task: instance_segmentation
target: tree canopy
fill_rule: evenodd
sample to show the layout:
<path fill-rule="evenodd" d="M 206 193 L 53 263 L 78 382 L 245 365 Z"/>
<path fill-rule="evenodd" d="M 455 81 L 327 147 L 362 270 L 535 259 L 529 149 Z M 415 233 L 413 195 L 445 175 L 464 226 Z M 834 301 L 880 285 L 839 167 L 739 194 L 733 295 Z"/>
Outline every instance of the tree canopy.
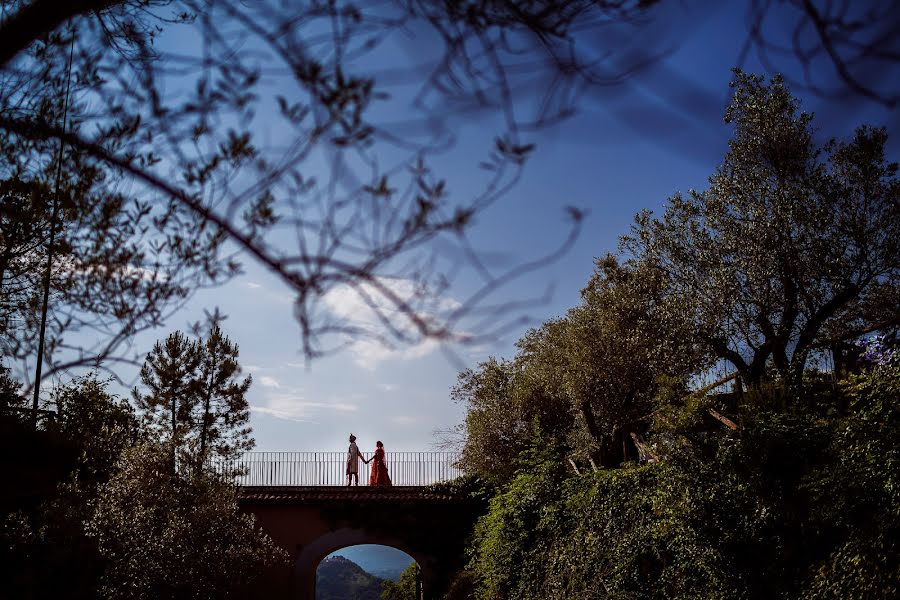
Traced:
<path fill-rule="evenodd" d="M 673 308 L 690 314 L 694 336 L 716 356 L 729 361 L 749 385 L 758 385 L 771 365 L 785 381 L 799 381 L 813 351 L 882 327 L 895 327 L 900 321 L 898 294 L 900 287 L 900 182 L 897 178 L 897 164 L 886 160 L 884 149 L 887 136 L 885 129 L 861 126 L 850 141 L 828 141 L 822 148 L 814 141 L 813 116 L 802 112 L 779 76 L 766 83 L 761 77 L 737 72 L 733 85 L 736 90 L 724 118 L 735 129 L 723 162 L 711 177 L 709 189 L 671 197 L 660 219 L 643 212 L 622 245 L 635 262 L 643 262 L 665 274 Z"/>

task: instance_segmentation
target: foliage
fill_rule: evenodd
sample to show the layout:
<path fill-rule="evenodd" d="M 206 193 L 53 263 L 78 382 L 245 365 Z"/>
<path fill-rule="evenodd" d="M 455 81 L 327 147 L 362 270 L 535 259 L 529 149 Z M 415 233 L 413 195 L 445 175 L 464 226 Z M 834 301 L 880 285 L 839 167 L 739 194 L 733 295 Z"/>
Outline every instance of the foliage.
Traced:
<path fill-rule="evenodd" d="M 101 598 L 224 598 L 236 593 L 263 570 L 285 560 L 284 553 L 254 526 L 253 517 L 238 510 L 235 487 L 227 481 L 204 471 L 190 470 L 186 473 L 173 474 L 169 468 L 169 453 L 165 446 L 151 442 L 126 451 L 118 465 L 118 471 L 102 488 L 96 500 L 96 510 L 87 525 L 87 533 L 96 540 L 100 552 L 108 561 L 100 590 Z"/>
<path fill-rule="evenodd" d="M 535 417 L 549 429 L 553 422 L 566 421 L 568 411 L 564 405 L 553 402 L 553 396 L 547 395 L 519 363 L 501 362 L 490 359 L 479 365 L 476 370 L 466 370 L 459 374 L 458 382 L 451 392 L 452 399 L 466 405 L 465 430 L 467 435 L 460 463 L 465 472 L 478 475 L 493 483 L 502 482 L 514 473 L 516 457 L 532 436 L 532 424 Z M 539 414 L 546 415 L 542 420 Z M 553 414 L 553 408 L 559 409 Z"/>
<path fill-rule="evenodd" d="M 595 272 L 582 293 L 582 303 L 566 313 L 563 343 L 556 351 L 561 355 L 563 390 L 577 412 L 581 415 L 582 442 L 574 447 L 581 450 L 581 458 L 595 458 L 602 466 L 613 466 L 631 458 L 637 458 L 637 453 L 625 451 L 631 446 L 631 434 L 643 434 L 646 428 L 644 420 L 653 407 L 661 379 L 682 381 L 706 363 L 706 355 L 696 346 L 694 333 L 668 296 L 667 281 L 659 271 L 638 264 L 622 265 L 612 256 L 596 261 Z"/>
<path fill-rule="evenodd" d="M 253 447 L 254 443 L 250 435 L 252 429 L 248 426 L 250 411 L 246 396 L 252 382 L 252 376 L 247 376 L 243 381 L 239 380 L 241 369 L 238 360 L 238 348 L 215 324 L 207 337 L 197 347 L 200 357 L 196 375 L 198 399 L 194 411 L 193 421 L 198 439 L 197 464 L 202 464 L 210 457 L 232 459 Z"/>
<path fill-rule="evenodd" d="M 894 365 L 900 363 L 900 350 L 897 346 L 896 334 L 892 336 L 882 335 L 870 336 L 857 341 L 857 347 L 861 354 L 860 359 L 870 365 L 881 366 L 885 366 Z"/>
<path fill-rule="evenodd" d="M 583 464 L 614 466 L 625 460 L 639 458 L 630 434 L 641 435 L 647 430 L 646 416 L 653 411 L 661 382 L 683 383 L 691 373 L 708 360 L 687 325 L 668 304 L 664 276 L 639 264 L 622 265 L 612 256 L 596 261 L 595 273 L 582 293 L 582 303 L 561 317 L 527 333 L 517 344 L 519 351 L 513 361 L 490 360 L 462 373 L 451 397 L 467 405 L 462 465 L 468 471 L 499 483 L 512 475 L 515 455 L 529 443 L 535 418 L 546 436 L 567 447 L 569 456 Z"/>
<path fill-rule="evenodd" d="M 900 437 L 900 367 L 895 363 L 885 363 L 864 374 L 851 377 L 843 386 L 849 400 L 849 414 L 836 422 L 829 466 L 810 481 L 809 486 L 817 501 L 818 519 L 837 530 L 837 541 L 830 554 L 819 563 L 812 575 L 808 593 L 811 598 L 866 597 L 890 597 L 900 594 L 900 486 L 900 449 L 897 442 Z"/>
<path fill-rule="evenodd" d="M 673 307 L 690 317 L 695 335 L 715 356 L 729 361 L 749 385 L 758 385 L 771 362 L 781 378 L 799 384 L 811 352 L 824 345 L 859 335 L 873 326 L 896 326 L 900 321 L 897 299 L 900 280 L 900 199 L 897 165 L 885 159 L 886 130 L 862 126 L 848 142 L 831 141 L 821 147 L 814 142 L 812 115 L 800 111 L 799 103 L 776 75 L 767 85 L 762 78 L 736 71 L 733 97 L 724 117 L 735 129 L 723 162 L 710 178 L 709 189 L 671 197 L 661 219 L 644 212 L 638 216 L 631 235 L 623 238 L 623 249 L 666 275 Z"/>
<path fill-rule="evenodd" d="M 98 379 L 96 374 L 88 374 L 54 390 L 52 399 L 57 409 L 57 430 L 75 445 L 79 453 L 78 466 L 78 481 L 95 483 L 107 480 L 112 473 L 115 465 L 124 450 L 136 444 L 140 434 L 138 420 L 130 403 L 107 392 L 108 381 Z"/>
<path fill-rule="evenodd" d="M 469 566 L 479 583 L 478 598 L 515 598 L 528 593 L 528 582 L 540 581 L 543 576 L 543 561 L 539 559 L 547 551 L 539 524 L 546 507 L 552 511 L 553 501 L 558 495 L 563 472 L 559 455 L 550 447 L 543 446 L 539 437 L 522 454 L 523 467 L 514 479 L 490 501 L 489 512 L 477 523 Z"/>
<path fill-rule="evenodd" d="M 146 425 L 161 439 L 169 442 L 171 451 L 181 458 L 192 462 L 198 468 L 212 460 L 233 458 L 254 445 L 248 425 L 249 411 L 246 394 L 252 382 L 251 376 L 240 380 L 241 369 L 238 360 L 238 347 L 214 324 L 206 339 L 192 340 L 179 330 L 169 335 L 164 342 L 158 342 L 149 354 L 141 371 L 141 381 L 148 389 L 143 394 L 137 387 L 132 391 Z"/>
<path fill-rule="evenodd" d="M 164 342 L 157 342 L 147 357 L 140 373 L 141 380 L 148 391 L 142 394 L 136 387 L 132 392 L 145 425 L 157 439 L 167 442 L 172 453 L 171 468 L 175 468 L 176 454 L 185 452 L 191 424 L 191 417 L 195 407 L 197 381 L 195 377 L 200 358 L 197 343 L 178 330 L 168 336 Z"/>
<path fill-rule="evenodd" d="M 107 392 L 107 382 L 91 374 L 54 389 L 52 396 L 58 410 L 57 418 L 42 431 L 33 432 L 28 420 L 19 425 L 37 437 L 32 444 L 23 444 L 21 439 L 16 450 L 19 456 L 30 456 L 30 461 L 22 472 L 7 469 L 6 474 L 16 481 L 16 490 L 21 494 L 37 481 L 49 478 L 35 498 L 22 498 L 4 518 L 4 566 L 9 569 L 9 577 L 4 579 L 4 591 L 15 597 L 43 597 L 96 598 L 97 583 L 105 563 L 94 542 L 84 532 L 84 522 L 91 518 L 98 488 L 109 479 L 122 452 L 134 444 L 138 436 L 138 421 L 129 404 Z"/>
<path fill-rule="evenodd" d="M 563 471 L 559 458 L 527 459 L 509 485 L 491 501 L 490 511 L 477 524 L 468 573 L 475 580 L 477 598 L 754 598 L 769 597 L 860 598 L 893 597 L 900 583 L 900 552 L 895 541 L 900 533 L 897 492 L 898 436 L 900 432 L 900 371 L 894 367 L 872 369 L 843 383 L 840 388 L 802 391 L 762 389 L 740 406 L 742 430 L 734 432 L 712 419 L 676 432 L 669 428 L 659 434 L 660 462 L 576 475 Z"/>
<path fill-rule="evenodd" d="M 418 587 L 419 571 L 419 567 L 417 563 L 412 563 L 402 572 L 398 581 L 386 580 L 382 582 L 382 587 L 381 600 L 418 600 L 419 597 L 417 593 Z"/>
<path fill-rule="evenodd" d="M 496 492 L 496 488 L 489 482 L 482 479 L 476 475 L 469 473 L 465 473 L 461 476 L 451 480 L 438 482 L 425 487 L 425 490 L 432 493 L 439 494 L 446 494 L 460 497 L 464 496 L 469 498 L 487 501 Z"/>

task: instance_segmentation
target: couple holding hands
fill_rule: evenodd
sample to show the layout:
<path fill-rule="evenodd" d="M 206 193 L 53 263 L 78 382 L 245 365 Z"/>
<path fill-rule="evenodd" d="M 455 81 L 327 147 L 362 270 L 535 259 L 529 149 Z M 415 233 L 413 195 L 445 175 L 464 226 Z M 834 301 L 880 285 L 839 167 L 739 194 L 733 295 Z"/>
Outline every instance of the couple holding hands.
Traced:
<path fill-rule="evenodd" d="M 355 442 L 356 438 L 351 432 L 349 439 L 349 444 L 346 469 L 347 481 L 347 486 L 351 486 L 351 479 L 355 478 L 356 485 L 358 485 L 358 461 L 361 460 L 367 464 L 372 460 L 372 466 L 369 481 L 369 486 L 390 486 L 392 485 L 388 472 L 385 459 L 385 453 L 383 445 L 381 441 L 376 441 L 376 449 L 373 456 L 370 460 L 366 460 L 362 455 Z"/>

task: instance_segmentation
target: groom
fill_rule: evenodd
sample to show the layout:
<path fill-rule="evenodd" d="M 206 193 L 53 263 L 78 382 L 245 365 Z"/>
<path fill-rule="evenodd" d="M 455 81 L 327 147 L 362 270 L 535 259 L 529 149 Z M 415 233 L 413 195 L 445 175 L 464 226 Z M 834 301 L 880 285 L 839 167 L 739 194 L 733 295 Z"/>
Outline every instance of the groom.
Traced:
<path fill-rule="evenodd" d="M 355 485 L 358 485 L 358 461 L 361 460 L 367 464 L 368 462 L 362 456 L 355 442 L 356 437 L 351 433 L 349 437 L 350 444 L 348 449 L 347 464 L 346 468 L 347 482 L 348 488 L 351 484 L 351 478 L 355 478 Z"/>

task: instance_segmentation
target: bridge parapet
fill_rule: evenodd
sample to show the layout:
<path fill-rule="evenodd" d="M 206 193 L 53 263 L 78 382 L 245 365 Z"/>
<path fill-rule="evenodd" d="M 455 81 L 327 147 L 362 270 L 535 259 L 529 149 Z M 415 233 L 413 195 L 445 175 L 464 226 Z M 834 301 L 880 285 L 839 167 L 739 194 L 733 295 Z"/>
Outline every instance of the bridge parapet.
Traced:
<path fill-rule="evenodd" d="M 218 462 L 214 467 L 220 472 L 236 473 L 237 484 L 244 487 L 334 487 L 346 485 L 346 452 L 246 452 L 238 459 Z M 459 468 L 460 454 L 455 452 L 386 452 L 386 462 L 394 487 L 419 487 L 454 479 L 463 474 Z M 368 465 L 359 464 L 359 476 L 363 487 L 368 480 Z M 372 453 L 362 453 L 365 458 L 370 458 Z"/>
<path fill-rule="evenodd" d="M 445 492 L 437 492 L 423 486 L 370 487 L 366 486 L 244 486 L 239 489 L 241 502 L 256 504 L 289 504 L 293 505 L 318 504 L 323 502 L 382 503 L 396 504 L 401 503 L 431 504 L 456 503 L 460 501 L 460 496 Z"/>

